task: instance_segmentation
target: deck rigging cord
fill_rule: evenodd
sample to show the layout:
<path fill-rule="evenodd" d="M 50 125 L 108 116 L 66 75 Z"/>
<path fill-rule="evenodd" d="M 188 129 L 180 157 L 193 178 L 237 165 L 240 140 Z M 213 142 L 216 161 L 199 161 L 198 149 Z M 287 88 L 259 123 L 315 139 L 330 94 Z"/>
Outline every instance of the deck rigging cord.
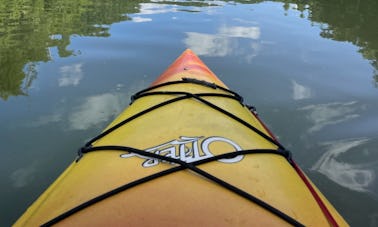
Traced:
<path fill-rule="evenodd" d="M 239 94 L 216 84 L 190 78 L 184 78 L 180 81 L 173 81 L 160 84 L 140 91 L 131 97 L 131 104 L 136 100 L 143 97 L 155 95 L 162 95 L 177 96 L 173 98 L 150 107 L 116 124 L 90 140 L 82 147 L 78 151 L 76 162 L 79 162 L 85 153 L 97 151 L 124 151 L 137 154 L 177 165 L 171 168 L 125 184 L 121 186 L 89 200 L 61 214 L 41 226 L 50 226 L 59 222 L 79 211 L 107 198 L 133 187 L 160 177 L 182 170 L 188 169 L 214 182 L 265 209 L 293 226 L 304 226 L 304 225 L 276 208 L 235 186 L 218 178 L 199 168 L 196 166 L 221 159 L 235 157 L 240 155 L 263 154 L 274 154 L 282 156 L 291 164 L 309 189 L 331 226 L 338 226 L 338 225 L 310 183 L 293 160 L 290 152 L 273 137 L 266 134 L 242 119 L 203 98 L 206 97 L 222 97 L 236 100 L 243 106 L 247 107 L 256 118 L 255 108 L 244 104 L 243 99 Z M 194 99 L 224 114 L 240 123 L 253 131 L 271 143 L 277 146 L 277 150 L 271 149 L 264 149 L 242 150 L 231 152 L 188 163 L 179 159 L 172 158 L 130 147 L 120 146 L 91 146 L 94 142 L 102 138 L 131 121 L 161 107 L 186 99 Z M 151 91 L 157 88 L 175 84 L 182 84 L 187 83 L 200 85 L 227 92 L 229 94 L 217 93 L 198 93 L 194 94 L 189 92 L 175 91 Z"/>

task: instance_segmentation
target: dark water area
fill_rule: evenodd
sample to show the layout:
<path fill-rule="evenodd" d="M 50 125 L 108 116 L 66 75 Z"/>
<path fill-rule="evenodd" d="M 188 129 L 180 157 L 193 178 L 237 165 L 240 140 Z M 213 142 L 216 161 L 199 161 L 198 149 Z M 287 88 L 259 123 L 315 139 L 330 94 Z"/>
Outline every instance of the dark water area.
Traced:
<path fill-rule="evenodd" d="M 378 28 L 378 2 L 374 0 L 356 1 L 347 0 L 329 1 L 150 1 L 111 0 L 107 1 L 75 0 L 35 1 L 1 0 L 0 5 L 0 177 L 2 184 L 0 191 L 0 226 L 10 226 L 52 181 L 56 178 L 75 157 L 77 148 L 90 138 L 96 135 L 128 105 L 130 96 L 148 85 L 186 48 L 191 48 L 229 87 L 242 95 L 247 102 L 256 106 L 261 117 L 286 147 L 292 150 L 295 159 L 300 166 L 352 226 L 378 226 Z"/>

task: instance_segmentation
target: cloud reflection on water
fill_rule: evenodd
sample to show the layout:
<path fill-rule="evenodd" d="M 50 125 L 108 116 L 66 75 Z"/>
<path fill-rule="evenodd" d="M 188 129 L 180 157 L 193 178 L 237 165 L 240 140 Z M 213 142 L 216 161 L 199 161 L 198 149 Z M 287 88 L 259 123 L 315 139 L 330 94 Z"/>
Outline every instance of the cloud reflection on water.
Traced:
<path fill-rule="evenodd" d="M 59 87 L 70 86 L 78 86 L 81 80 L 84 76 L 82 69 L 82 63 L 79 63 L 77 64 L 68 65 L 60 67 L 61 76 L 58 80 L 58 83 Z"/>
<path fill-rule="evenodd" d="M 32 182 L 33 182 L 34 179 L 37 171 L 37 166 L 35 162 L 27 166 L 22 167 L 12 172 L 9 177 L 12 183 L 12 186 L 15 188 L 21 188 L 26 186 Z"/>
<path fill-rule="evenodd" d="M 104 127 L 106 123 L 114 119 L 127 105 L 134 92 L 146 87 L 146 82 L 143 80 L 131 86 L 128 86 L 120 83 L 116 85 L 113 91 L 89 96 L 73 102 L 72 100 L 65 98 L 59 101 L 59 105 L 52 109 L 54 109 L 52 113 L 40 116 L 27 124 L 30 127 L 39 127 L 54 124 L 59 124 L 63 123 L 64 127 L 64 130 L 86 130 L 95 127 Z M 124 90 L 128 92 L 121 92 Z"/>
<path fill-rule="evenodd" d="M 115 118 L 122 110 L 123 108 L 121 97 L 115 94 L 106 93 L 103 94 L 87 97 L 83 102 L 74 112 L 69 115 L 68 121 L 70 129 L 77 130 L 85 130 L 91 127 L 96 126 L 102 123 L 109 121 L 109 119 Z"/>
<path fill-rule="evenodd" d="M 31 122 L 30 123 L 29 125 L 32 127 L 38 127 L 52 123 L 56 123 L 61 121 L 63 117 L 63 115 L 60 111 L 59 113 L 55 113 L 48 115 L 40 116 L 38 119 Z"/>
<path fill-rule="evenodd" d="M 260 45 L 257 41 L 260 37 L 261 33 L 259 27 L 255 26 L 243 27 L 245 26 L 222 26 L 216 34 L 212 34 L 193 32 L 186 32 L 187 37 L 184 40 L 184 42 L 188 48 L 192 49 L 197 55 L 208 56 L 223 57 L 232 54 L 244 54 L 248 62 L 254 57 L 258 55 L 257 54 L 260 49 Z M 250 40 L 250 44 L 239 45 L 239 39 L 245 39 Z"/>
<path fill-rule="evenodd" d="M 260 38 L 260 28 L 256 26 L 247 27 L 237 26 L 228 27 L 224 26 L 219 29 L 219 35 L 227 37 L 244 38 L 252 39 L 256 40 Z"/>
<path fill-rule="evenodd" d="M 312 92 L 310 88 L 300 84 L 293 80 L 292 83 L 293 94 L 292 96 L 294 100 L 299 100 L 311 98 L 312 94 Z"/>
<path fill-rule="evenodd" d="M 36 120 L 32 121 L 30 124 L 31 127 L 39 127 L 50 124 L 62 122 L 68 122 L 68 127 L 64 129 L 73 130 L 86 130 L 92 127 L 98 126 L 105 122 L 109 121 L 116 117 L 124 108 L 125 104 L 124 94 L 118 93 L 104 93 L 102 94 L 90 96 L 81 101 L 79 105 L 75 106 L 69 113 L 62 107 L 57 109 L 54 113 L 46 115 L 41 116 Z"/>
<path fill-rule="evenodd" d="M 150 15 L 157 14 L 173 12 L 175 12 L 177 11 L 177 7 L 175 7 L 168 5 L 153 3 L 140 3 L 139 6 L 140 6 L 138 15 L 139 14 Z"/>
<path fill-rule="evenodd" d="M 140 3 L 139 6 L 139 12 L 136 14 L 140 14 L 149 15 L 155 14 L 172 13 L 181 11 L 196 12 L 201 12 L 205 10 L 207 14 L 211 14 L 212 13 L 211 9 L 214 7 L 218 7 L 226 4 L 225 2 L 219 1 L 214 1 L 204 2 L 200 1 L 194 2 L 190 5 L 184 3 L 186 2 L 174 1 L 167 1 L 155 0 L 148 3 Z"/>
<path fill-rule="evenodd" d="M 326 146 L 326 151 L 320 158 L 313 166 L 312 169 L 321 173 L 331 180 L 340 185 L 355 191 L 364 192 L 368 191 L 369 186 L 374 182 L 376 176 L 375 175 L 374 170 L 369 163 L 365 164 L 353 164 L 342 161 L 341 155 L 344 154 L 355 151 L 362 151 L 354 148 L 363 145 L 370 140 L 362 138 L 363 139 L 356 139 L 335 141 L 331 142 L 323 143 L 324 146 Z"/>
<path fill-rule="evenodd" d="M 139 16 L 135 17 L 132 17 L 132 21 L 138 23 L 146 22 L 150 22 L 153 20 L 151 18 L 141 17 L 137 17 Z"/>
<path fill-rule="evenodd" d="M 232 50 L 231 45 L 231 41 L 227 38 L 223 37 L 219 37 L 215 35 L 207 34 L 203 34 L 195 32 L 188 32 L 186 33 L 187 37 L 184 41 L 188 48 L 192 49 L 197 55 L 213 56 L 217 56 L 220 57 L 228 55 Z"/>
<path fill-rule="evenodd" d="M 336 124 L 350 120 L 356 118 L 360 116 L 359 114 L 355 113 L 358 109 L 357 103 L 355 100 L 350 102 L 337 102 L 322 104 L 315 104 L 306 106 L 299 109 L 300 110 L 308 112 L 307 119 L 311 121 L 313 125 L 308 130 L 309 133 L 318 131 L 327 126 Z"/>

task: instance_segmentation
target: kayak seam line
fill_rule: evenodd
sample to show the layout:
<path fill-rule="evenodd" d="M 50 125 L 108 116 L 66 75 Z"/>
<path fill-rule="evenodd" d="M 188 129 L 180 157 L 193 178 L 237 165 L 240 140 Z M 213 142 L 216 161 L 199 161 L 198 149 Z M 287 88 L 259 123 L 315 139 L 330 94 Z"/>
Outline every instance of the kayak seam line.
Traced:
<path fill-rule="evenodd" d="M 315 200 L 326 219 L 330 225 L 330 226 L 334 227 L 338 227 L 339 225 L 331 213 L 328 208 L 320 197 L 319 195 L 311 184 L 307 177 L 306 177 L 304 173 L 293 159 L 289 158 L 291 159 L 291 164 L 294 169 L 303 182 L 306 186 L 313 198 Z M 252 114 L 256 117 L 256 118 L 262 125 L 273 139 L 278 142 L 278 140 L 271 130 L 269 129 L 259 117 L 254 108 L 253 106 L 251 109 Z"/>
<path fill-rule="evenodd" d="M 291 217 L 274 207 L 243 190 L 207 172 L 200 169 L 196 166 L 217 160 L 227 158 L 231 158 L 239 155 L 252 154 L 276 154 L 287 158 L 285 153 L 281 152 L 280 150 L 266 149 L 243 150 L 226 153 L 190 163 L 185 162 L 181 160 L 161 155 L 130 147 L 118 146 L 99 146 L 97 147 L 89 147 L 83 150 L 84 153 L 96 151 L 114 150 L 121 151 L 126 151 L 132 153 L 136 153 L 145 156 L 173 163 L 180 165 L 175 167 L 147 176 L 126 184 L 100 195 L 89 200 L 71 209 L 43 224 L 42 226 L 50 226 L 90 206 L 114 195 L 133 187 L 157 178 L 185 169 L 189 169 L 218 184 L 232 192 L 254 203 L 289 223 L 295 226 L 305 226 Z"/>

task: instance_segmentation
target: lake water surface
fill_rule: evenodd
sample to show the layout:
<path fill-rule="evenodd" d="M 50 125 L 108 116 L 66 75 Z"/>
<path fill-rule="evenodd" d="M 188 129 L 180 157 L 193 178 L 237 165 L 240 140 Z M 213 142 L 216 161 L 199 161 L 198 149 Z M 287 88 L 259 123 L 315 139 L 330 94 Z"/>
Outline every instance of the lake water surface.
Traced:
<path fill-rule="evenodd" d="M 96 135 L 128 105 L 130 96 L 151 83 L 184 49 L 190 48 L 232 89 L 240 93 L 247 102 L 254 105 L 262 118 L 287 148 L 291 149 L 297 162 L 352 226 L 378 226 L 378 28 L 378 2 L 374 0 L 302 1 L 183 1 L 111 0 L 107 1 L 73 0 L 37 1 L 1 0 L 0 5 L 0 179 L 0 226 L 9 226 L 65 168 L 75 158 L 76 150 L 88 139 Z"/>

